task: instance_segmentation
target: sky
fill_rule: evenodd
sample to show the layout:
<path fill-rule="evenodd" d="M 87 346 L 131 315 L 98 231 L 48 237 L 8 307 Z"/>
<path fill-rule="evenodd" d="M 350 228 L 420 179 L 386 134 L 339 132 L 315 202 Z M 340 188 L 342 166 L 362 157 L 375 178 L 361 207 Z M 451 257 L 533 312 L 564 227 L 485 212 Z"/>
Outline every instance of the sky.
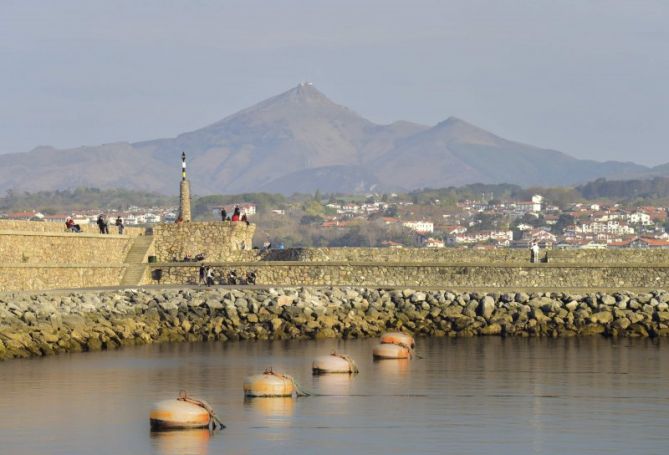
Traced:
<path fill-rule="evenodd" d="M 651 165 L 669 162 L 666 134 L 669 117 L 669 2 L 665 0 L 335 0 L 113 0 L 0 0 L 0 153 L 25 152 L 41 144 L 61 148 L 170 137 L 202 127 L 308 80 L 331 99 L 380 124 L 404 120 L 433 125 L 453 115 L 509 139 L 558 150 L 579 158 L 628 161 Z"/>

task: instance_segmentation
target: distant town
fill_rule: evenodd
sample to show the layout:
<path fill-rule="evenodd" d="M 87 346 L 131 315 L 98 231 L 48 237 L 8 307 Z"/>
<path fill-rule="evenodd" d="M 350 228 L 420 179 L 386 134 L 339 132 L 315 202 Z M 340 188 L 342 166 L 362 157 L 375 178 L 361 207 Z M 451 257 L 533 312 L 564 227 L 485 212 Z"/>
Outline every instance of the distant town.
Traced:
<path fill-rule="evenodd" d="M 258 193 L 193 197 L 193 217 L 200 220 L 220 220 L 222 209 L 230 215 L 236 206 L 258 227 L 255 241 L 259 246 L 266 242 L 287 247 L 333 246 L 412 247 L 438 248 L 457 247 L 480 248 L 527 248 L 534 241 L 542 248 L 577 248 L 592 249 L 615 248 L 669 248 L 669 199 L 665 193 L 669 182 L 657 179 L 653 181 L 608 182 L 600 180 L 575 189 L 551 188 L 528 190 L 512 185 L 479 185 L 404 193 L 348 195 L 297 194 L 289 197 L 278 194 Z M 177 220 L 177 209 L 174 198 L 146 193 L 115 190 L 80 189 L 68 192 L 9 194 L 0 200 L 0 219 L 62 222 L 71 216 L 77 224 L 94 224 L 101 212 L 111 221 L 120 216 L 126 226 L 148 226 L 158 223 L 171 223 Z M 86 204 L 90 207 L 73 209 L 66 201 L 75 198 L 79 207 Z M 130 205 L 134 201 L 148 201 L 152 206 Z M 619 197 L 615 191 L 630 197 Z"/>

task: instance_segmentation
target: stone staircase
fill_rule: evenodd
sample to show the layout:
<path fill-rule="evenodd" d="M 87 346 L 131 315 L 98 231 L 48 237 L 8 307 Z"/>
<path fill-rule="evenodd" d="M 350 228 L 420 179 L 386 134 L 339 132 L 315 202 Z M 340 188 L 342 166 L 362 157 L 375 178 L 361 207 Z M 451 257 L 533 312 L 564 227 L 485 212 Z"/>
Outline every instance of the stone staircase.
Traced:
<path fill-rule="evenodd" d="M 153 236 L 149 235 L 136 237 L 125 259 L 126 269 L 120 283 L 121 286 L 136 286 L 140 285 L 147 266 L 144 259 L 153 241 Z"/>

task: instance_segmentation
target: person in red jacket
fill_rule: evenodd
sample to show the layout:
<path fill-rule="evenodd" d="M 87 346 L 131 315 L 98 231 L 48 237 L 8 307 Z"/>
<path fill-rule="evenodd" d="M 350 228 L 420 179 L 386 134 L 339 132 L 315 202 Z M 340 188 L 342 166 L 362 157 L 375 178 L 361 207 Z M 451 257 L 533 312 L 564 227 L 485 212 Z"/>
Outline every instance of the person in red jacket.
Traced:
<path fill-rule="evenodd" d="M 240 216 L 241 216 L 239 207 L 235 207 L 233 215 L 231 219 L 231 221 L 236 222 L 240 221 Z"/>

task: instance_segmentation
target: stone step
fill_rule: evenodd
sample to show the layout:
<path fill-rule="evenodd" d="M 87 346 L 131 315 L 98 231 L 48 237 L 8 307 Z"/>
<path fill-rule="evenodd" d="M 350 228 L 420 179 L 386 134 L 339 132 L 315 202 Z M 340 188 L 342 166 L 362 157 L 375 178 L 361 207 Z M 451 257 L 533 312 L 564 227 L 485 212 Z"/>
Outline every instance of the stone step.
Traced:
<path fill-rule="evenodd" d="M 147 266 L 144 264 L 134 264 L 129 266 L 128 266 L 120 284 L 122 286 L 136 286 L 140 284 L 145 272 Z"/>
<path fill-rule="evenodd" d="M 131 247 L 125 258 L 125 263 L 127 267 L 123 276 L 120 284 L 124 286 L 130 285 L 135 286 L 140 285 L 146 269 L 146 265 L 143 261 L 145 256 L 153 241 L 153 236 L 148 235 L 135 238 Z"/>

